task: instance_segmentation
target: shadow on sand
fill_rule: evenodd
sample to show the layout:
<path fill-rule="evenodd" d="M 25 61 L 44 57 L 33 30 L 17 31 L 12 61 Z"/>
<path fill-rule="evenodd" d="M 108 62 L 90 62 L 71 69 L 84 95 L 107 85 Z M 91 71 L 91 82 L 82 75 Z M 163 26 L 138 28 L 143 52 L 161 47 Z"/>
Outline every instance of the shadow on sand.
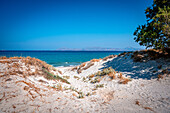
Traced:
<path fill-rule="evenodd" d="M 152 61 L 144 62 L 133 62 L 133 61 L 130 56 L 126 55 L 124 56 L 122 56 L 114 58 L 114 59 L 103 64 L 104 67 L 100 69 L 102 69 L 106 68 L 111 67 L 116 70 L 116 71 L 121 72 L 125 75 L 135 79 L 140 79 L 138 78 L 146 79 L 150 80 L 151 79 L 157 78 L 157 75 L 161 73 L 160 72 L 158 68 L 157 68 L 160 64 L 153 60 Z"/>

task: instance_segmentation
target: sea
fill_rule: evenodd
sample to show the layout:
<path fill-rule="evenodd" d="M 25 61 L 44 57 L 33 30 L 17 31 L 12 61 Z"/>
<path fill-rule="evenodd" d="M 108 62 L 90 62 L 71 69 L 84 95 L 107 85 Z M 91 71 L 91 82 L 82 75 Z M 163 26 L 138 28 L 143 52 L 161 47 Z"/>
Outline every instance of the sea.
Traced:
<path fill-rule="evenodd" d="M 92 59 L 96 59 L 103 58 L 110 55 L 119 55 L 117 54 L 124 52 L 122 51 L 0 51 L 0 56 L 12 57 L 16 56 L 20 57 L 20 56 L 24 57 L 31 56 L 29 57 L 34 57 L 46 62 L 47 63 L 54 66 L 55 67 L 60 67 L 73 66 L 81 64 L 83 62 L 84 62 L 88 61 Z"/>

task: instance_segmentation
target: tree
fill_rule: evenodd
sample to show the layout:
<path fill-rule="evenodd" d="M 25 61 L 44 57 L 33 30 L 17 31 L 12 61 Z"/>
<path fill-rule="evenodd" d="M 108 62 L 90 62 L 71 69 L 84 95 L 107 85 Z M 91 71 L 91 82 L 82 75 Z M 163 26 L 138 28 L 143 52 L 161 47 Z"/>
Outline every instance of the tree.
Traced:
<path fill-rule="evenodd" d="M 140 44 L 141 45 L 145 46 L 147 47 L 145 48 L 152 47 L 156 49 L 162 49 L 169 48 L 170 46 L 170 1 L 168 0 L 154 0 L 152 7 L 147 8 L 145 11 L 146 16 L 147 20 L 147 23 L 143 25 L 137 27 L 137 28 L 134 33 L 134 40 Z"/>

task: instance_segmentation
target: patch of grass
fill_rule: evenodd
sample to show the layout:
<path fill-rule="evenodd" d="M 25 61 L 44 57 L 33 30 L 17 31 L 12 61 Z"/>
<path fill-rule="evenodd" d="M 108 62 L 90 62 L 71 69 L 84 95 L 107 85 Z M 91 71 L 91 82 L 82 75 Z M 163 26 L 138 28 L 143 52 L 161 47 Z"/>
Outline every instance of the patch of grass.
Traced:
<path fill-rule="evenodd" d="M 101 71 L 99 71 L 96 73 L 92 74 L 88 76 L 89 80 L 91 80 L 90 84 L 91 83 L 95 83 L 100 82 L 103 76 L 108 75 L 111 79 L 115 79 L 116 77 L 115 73 L 116 75 L 117 72 L 111 67 L 107 68 L 106 68 Z M 95 79 L 91 79 L 94 78 L 95 77 Z"/>
<path fill-rule="evenodd" d="M 44 76 L 48 79 L 54 80 L 57 79 L 55 80 L 60 80 L 65 83 L 70 84 L 67 80 L 57 75 L 54 75 L 46 70 L 45 68 L 41 69 L 44 70 L 42 71 L 46 73 L 46 76 Z"/>
<path fill-rule="evenodd" d="M 111 73 L 116 73 L 116 71 L 111 67 L 107 68 L 106 68 L 101 71 L 99 71 L 96 73 L 94 74 L 97 76 L 102 76 L 107 75 Z"/>

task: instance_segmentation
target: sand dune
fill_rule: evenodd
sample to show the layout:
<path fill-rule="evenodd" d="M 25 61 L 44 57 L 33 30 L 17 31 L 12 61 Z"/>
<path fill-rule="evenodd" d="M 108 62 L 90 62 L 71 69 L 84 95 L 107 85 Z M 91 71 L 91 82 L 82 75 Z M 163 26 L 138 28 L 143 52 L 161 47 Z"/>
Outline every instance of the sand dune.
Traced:
<path fill-rule="evenodd" d="M 170 65 L 169 58 L 164 59 L 160 58 L 154 60 L 150 60 L 145 62 L 134 62 L 131 56 L 133 53 L 124 54 L 116 56 L 110 56 L 103 59 L 94 59 L 90 61 L 84 63 L 79 66 L 73 67 L 59 67 L 55 68 L 39 60 L 30 58 L 1 58 L 0 63 L 0 112 L 25 112 L 29 113 L 36 112 L 42 112 L 51 113 L 60 112 L 64 113 L 79 112 L 87 113 L 100 112 L 104 113 L 108 112 L 111 113 L 115 112 L 117 113 L 128 112 L 132 113 L 135 112 L 148 113 L 152 112 L 159 113 L 166 113 L 170 112 L 170 80 L 169 73 Z M 50 75 L 53 78 L 49 78 Z"/>

